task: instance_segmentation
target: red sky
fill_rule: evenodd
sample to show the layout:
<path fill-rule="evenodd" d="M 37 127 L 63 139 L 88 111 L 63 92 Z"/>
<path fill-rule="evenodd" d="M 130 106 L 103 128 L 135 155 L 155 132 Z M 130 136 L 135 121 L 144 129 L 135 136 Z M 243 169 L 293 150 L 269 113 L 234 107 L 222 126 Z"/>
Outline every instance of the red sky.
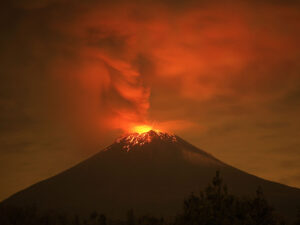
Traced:
<path fill-rule="evenodd" d="M 294 186 L 300 187 L 300 148 L 299 130 L 300 96 L 300 51 L 300 5 L 295 1 L 230 1 L 221 2 L 213 1 L 113 1 L 71 1 L 67 0 L 15 1 L 4 4 L 1 14 L 0 56 L 2 63 L 0 70 L 0 151 L 1 199 L 31 184 L 61 171 L 97 152 L 135 124 L 151 124 L 166 131 L 175 133 L 227 163 L 258 176 Z"/>

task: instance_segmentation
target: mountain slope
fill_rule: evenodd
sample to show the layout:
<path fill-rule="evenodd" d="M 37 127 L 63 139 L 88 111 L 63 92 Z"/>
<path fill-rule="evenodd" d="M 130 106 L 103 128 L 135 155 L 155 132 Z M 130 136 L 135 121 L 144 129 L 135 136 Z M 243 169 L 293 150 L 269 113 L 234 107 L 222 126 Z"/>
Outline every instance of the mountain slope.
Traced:
<path fill-rule="evenodd" d="M 147 214 L 167 216 L 173 216 L 181 209 L 183 200 L 192 192 L 197 192 L 205 187 L 210 182 L 216 171 L 220 170 L 223 177 L 232 192 L 239 195 L 253 195 L 258 185 L 262 186 L 267 197 L 281 213 L 287 217 L 294 217 L 296 213 L 296 208 L 300 201 L 300 190 L 276 183 L 264 180 L 241 171 L 223 163 L 207 153 L 197 148 L 176 136 L 160 132 L 151 131 L 141 134 L 132 134 L 119 139 L 109 147 L 83 162 L 51 178 L 38 183 L 8 198 L 2 204 L 23 206 L 35 204 L 41 209 L 52 209 L 63 211 L 75 212 L 79 214 L 85 214 L 96 210 L 115 218 L 122 218 L 130 208 L 137 214 Z"/>

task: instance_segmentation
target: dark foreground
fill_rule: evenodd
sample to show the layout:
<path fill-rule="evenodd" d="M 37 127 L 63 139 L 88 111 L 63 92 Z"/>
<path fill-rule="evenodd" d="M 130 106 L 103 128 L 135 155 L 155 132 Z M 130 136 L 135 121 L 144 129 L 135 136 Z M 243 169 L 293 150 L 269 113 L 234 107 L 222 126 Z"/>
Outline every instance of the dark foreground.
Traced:
<path fill-rule="evenodd" d="M 166 220 L 163 218 L 159 218 L 149 215 L 136 218 L 133 211 L 129 210 L 127 214 L 127 218 L 123 220 L 113 220 L 98 212 L 92 212 L 89 217 L 84 218 L 74 215 L 66 214 L 59 212 L 51 211 L 42 213 L 34 206 L 24 208 L 20 208 L 7 206 L 0 208 L 0 224 L 3 225 L 166 225 L 164 224 L 173 225 L 281 225 L 288 224 L 283 220 L 266 200 L 260 187 L 256 191 L 255 195 L 241 198 L 228 193 L 226 185 L 224 185 L 218 171 L 211 184 L 198 194 L 193 193 L 184 201 L 182 209 L 175 218 Z M 300 225 L 300 210 L 296 221 L 289 224 Z"/>

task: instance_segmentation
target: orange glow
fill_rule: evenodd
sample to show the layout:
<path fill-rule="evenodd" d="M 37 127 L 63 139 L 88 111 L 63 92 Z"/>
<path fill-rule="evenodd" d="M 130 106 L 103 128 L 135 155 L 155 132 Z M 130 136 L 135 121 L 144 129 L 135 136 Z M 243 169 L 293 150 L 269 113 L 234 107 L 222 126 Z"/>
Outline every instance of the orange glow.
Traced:
<path fill-rule="evenodd" d="M 140 134 L 147 132 L 151 130 L 153 130 L 152 126 L 146 125 L 138 125 L 140 126 L 136 126 L 132 128 L 132 132 L 134 132 Z"/>
<path fill-rule="evenodd" d="M 116 140 L 117 143 L 122 143 L 123 145 L 123 149 L 128 152 L 129 151 L 134 147 L 137 146 L 142 146 L 144 145 L 152 142 L 152 140 L 156 139 L 167 140 L 172 142 L 176 142 L 177 140 L 176 136 L 172 134 L 165 133 L 158 130 L 154 130 L 153 134 L 148 131 L 141 133 L 133 133 L 125 135 Z M 143 125 L 149 127 L 151 126 Z M 141 126 L 136 126 L 139 127 L 143 127 Z"/>
<path fill-rule="evenodd" d="M 218 6 L 214 4 L 204 4 L 199 7 L 189 7 L 179 10 L 168 6 L 173 1 L 148 1 L 152 4 L 132 4 L 122 0 L 122 4 L 105 4 L 107 7 L 97 3 L 85 6 L 86 10 L 76 11 L 73 22 L 62 19 L 48 21 L 50 26 L 63 37 L 56 45 L 62 47 L 63 54 L 56 55 L 49 65 L 49 72 L 54 76 L 52 85 L 59 85 L 60 89 L 54 97 L 60 101 L 52 108 L 72 132 L 77 132 L 80 140 L 85 139 L 96 144 L 100 137 L 110 137 L 112 131 L 142 134 L 152 129 L 177 133 L 184 132 L 206 132 L 214 122 L 206 122 L 205 118 L 212 118 L 220 111 L 226 111 L 231 101 L 236 101 L 237 107 L 248 109 L 258 102 L 272 101 L 272 90 L 281 89 L 274 96 L 287 93 L 285 88 L 293 86 L 297 82 L 281 84 L 281 73 L 275 73 L 277 67 L 281 70 L 288 64 L 296 65 L 298 53 L 300 30 L 295 18 L 299 19 L 299 13 L 293 8 L 280 9 L 276 6 L 265 8 L 257 12 L 240 4 L 234 4 L 230 7 Z M 286 18 L 292 28 L 286 29 L 279 18 Z M 211 115 L 202 107 L 208 106 L 216 114 Z M 286 82 L 291 81 L 297 77 L 291 72 Z M 222 98 L 229 100 L 217 103 Z M 69 43 L 70 38 L 75 42 Z M 253 28 L 257 35 L 253 35 Z M 153 120 L 158 121 L 154 125 Z"/>

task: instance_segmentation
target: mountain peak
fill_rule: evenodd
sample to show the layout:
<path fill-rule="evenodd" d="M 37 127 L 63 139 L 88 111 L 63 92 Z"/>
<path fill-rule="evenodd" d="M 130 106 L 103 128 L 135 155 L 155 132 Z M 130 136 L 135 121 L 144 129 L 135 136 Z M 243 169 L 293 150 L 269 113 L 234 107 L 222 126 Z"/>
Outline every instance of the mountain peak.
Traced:
<path fill-rule="evenodd" d="M 90 158 L 67 170 L 53 177 L 38 183 L 12 196 L 0 205 L 5 206 L 27 207 L 35 204 L 38 209 L 46 212 L 50 211 L 67 212 L 84 216 L 91 211 L 95 211 L 103 213 L 114 219 L 124 218 L 127 211 L 131 209 L 139 216 L 150 214 L 157 216 L 166 216 L 170 218 L 177 215 L 185 195 L 204 189 L 216 170 L 220 170 L 224 178 L 234 194 L 241 196 L 246 195 L 253 195 L 253 190 L 260 185 L 268 195 L 267 197 L 274 202 L 274 206 L 283 212 L 290 219 L 296 212 L 297 204 L 300 200 L 300 190 L 288 187 L 264 180 L 241 171 L 223 163 L 209 154 L 175 135 L 154 130 L 148 130 L 138 129 L 139 132 L 130 133 L 119 138 L 111 145 Z"/>
<path fill-rule="evenodd" d="M 137 146 L 142 146 L 146 144 L 148 144 L 155 140 L 159 140 L 169 142 L 177 142 L 177 139 L 175 135 L 164 132 L 163 132 L 156 130 L 149 130 L 149 131 L 142 133 L 130 133 L 122 136 L 116 140 L 116 143 L 119 143 L 123 145 L 123 149 L 128 152 L 129 151 L 134 147 Z"/>

